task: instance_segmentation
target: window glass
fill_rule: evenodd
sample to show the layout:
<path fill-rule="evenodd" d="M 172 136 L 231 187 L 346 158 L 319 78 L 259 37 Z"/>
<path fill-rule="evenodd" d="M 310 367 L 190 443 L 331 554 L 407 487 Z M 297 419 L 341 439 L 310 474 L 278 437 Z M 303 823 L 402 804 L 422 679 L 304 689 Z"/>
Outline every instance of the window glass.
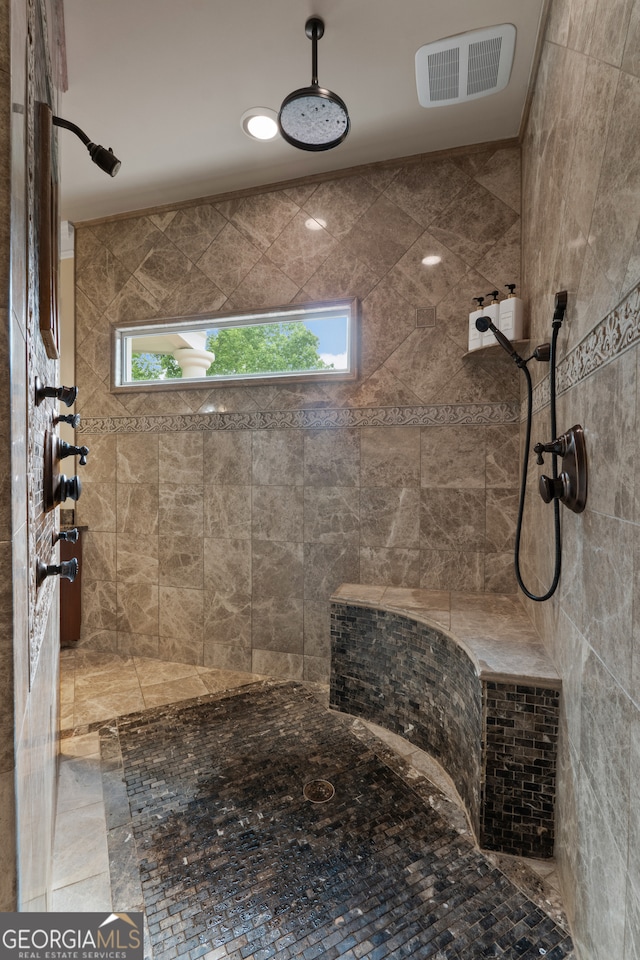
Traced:
<path fill-rule="evenodd" d="M 114 327 L 114 389 L 166 388 L 172 386 L 202 385 L 202 381 L 217 382 L 275 379 L 350 379 L 356 377 L 356 342 L 357 300 L 343 300 L 320 303 L 298 304 L 249 312 L 168 319 Z"/>

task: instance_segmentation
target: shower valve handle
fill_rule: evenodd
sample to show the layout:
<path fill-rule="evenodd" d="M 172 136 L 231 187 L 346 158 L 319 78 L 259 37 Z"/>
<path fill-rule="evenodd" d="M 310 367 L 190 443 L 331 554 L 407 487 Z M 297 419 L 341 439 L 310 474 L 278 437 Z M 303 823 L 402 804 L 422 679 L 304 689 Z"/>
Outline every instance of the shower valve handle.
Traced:
<path fill-rule="evenodd" d="M 56 497 L 55 502 L 59 503 L 67 499 L 78 500 L 81 494 L 82 487 L 80 479 L 77 475 L 68 478 L 64 475 L 60 475 L 58 487 L 56 491 Z"/>
<path fill-rule="evenodd" d="M 79 426 L 81 419 L 79 414 L 70 414 L 66 415 L 59 415 L 55 417 L 53 422 L 56 425 L 61 422 L 69 424 L 74 428 L 76 428 Z"/>
<path fill-rule="evenodd" d="M 44 398 L 48 398 L 57 399 L 69 407 L 77 400 L 78 388 L 74 386 L 72 387 L 65 386 L 55 387 L 43 385 L 37 376 L 35 382 L 35 392 L 36 404 L 39 405 Z"/>
<path fill-rule="evenodd" d="M 73 528 L 65 531 L 60 531 L 53 534 L 53 540 L 54 544 L 59 541 L 63 541 L 76 544 L 79 538 L 79 531 L 77 528 Z"/>
<path fill-rule="evenodd" d="M 552 478 L 542 475 L 539 480 L 539 491 L 543 500 L 548 503 L 554 500 L 559 500 L 573 512 L 580 513 L 585 509 L 587 493 L 587 464 L 584 433 L 582 426 L 578 424 L 549 444 L 537 444 L 534 449 L 538 454 L 538 463 L 542 462 L 542 452 L 548 452 L 561 456 L 563 469 L 559 476 Z"/>
<path fill-rule="evenodd" d="M 61 460 L 69 456 L 80 455 L 80 465 L 85 465 L 87 462 L 87 457 L 89 453 L 89 448 L 85 446 L 76 446 L 68 444 L 66 441 L 60 440 L 58 442 L 58 458 Z"/>
<path fill-rule="evenodd" d="M 544 475 L 541 476 L 539 482 L 539 491 L 542 498 L 545 503 L 549 503 L 555 499 L 562 499 L 565 495 L 567 491 L 565 476 L 567 475 L 563 473 L 560 478 L 554 479 Z"/>
<path fill-rule="evenodd" d="M 534 451 L 537 455 L 537 459 L 536 461 L 538 465 L 544 465 L 544 460 L 542 454 L 546 452 L 554 454 L 562 457 L 566 451 L 566 438 L 563 436 L 548 443 L 537 443 L 534 447 Z"/>
<path fill-rule="evenodd" d="M 62 561 L 58 564 L 46 564 L 38 560 L 36 566 L 36 579 L 38 586 L 47 578 L 51 576 L 59 576 L 72 582 L 75 580 L 78 574 L 79 566 L 78 559 L 74 557 L 66 561 Z"/>

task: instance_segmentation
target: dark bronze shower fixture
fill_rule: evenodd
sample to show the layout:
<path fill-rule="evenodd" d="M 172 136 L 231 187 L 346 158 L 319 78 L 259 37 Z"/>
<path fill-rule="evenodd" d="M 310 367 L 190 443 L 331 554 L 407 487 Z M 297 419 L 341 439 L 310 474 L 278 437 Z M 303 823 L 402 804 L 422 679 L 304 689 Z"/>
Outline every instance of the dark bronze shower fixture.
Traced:
<path fill-rule="evenodd" d="M 278 127 L 283 138 L 294 147 L 309 151 L 325 151 L 337 146 L 346 138 L 350 128 L 350 120 L 346 105 L 338 95 L 329 90 L 319 86 L 317 74 L 317 43 L 324 33 L 324 21 L 318 17 L 311 17 L 305 22 L 305 35 L 312 40 L 312 80 L 310 86 L 295 90 L 284 99 L 278 115 Z"/>
<path fill-rule="evenodd" d="M 75 528 L 63 531 L 55 531 L 52 536 L 53 544 L 54 545 L 60 541 L 76 544 L 78 542 L 79 536 L 79 530 Z"/>
<path fill-rule="evenodd" d="M 517 353 L 510 342 L 488 317 L 476 318 L 476 328 L 483 333 L 490 329 L 498 342 L 525 374 L 527 385 L 527 413 L 525 447 L 522 468 L 521 486 L 516 530 L 514 563 L 516 579 L 521 590 L 529 598 L 535 601 L 545 601 L 554 594 L 559 582 L 561 569 L 560 502 L 576 513 L 582 512 L 586 506 L 587 488 L 587 461 L 583 427 L 577 424 L 561 436 L 557 436 L 556 419 L 556 351 L 557 339 L 567 306 L 567 291 L 559 291 L 555 296 L 551 343 L 544 343 L 535 348 L 531 356 L 525 359 Z M 553 440 L 547 443 L 537 443 L 534 448 L 539 466 L 544 464 L 543 453 L 550 453 L 552 457 L 552 476 L 542 475 L 539 481 L 539 492 L 545 502 L 553 504 L 554 518 L 555 557 L 553 578 L 549 589 L 542 595 L 533 594 L 525 585 L 522 579 L 519 560 L 522 524 L 527 482 L 528 460 L 530 451 L 533 401 L 533 385 L 527 365 L 531 359 L 550 362 L 550 427 Z M 562 458 L 564 470 L 558 474 L 558 457 Z"/>
<path fill-rule="evenodd" d="M 79 414 L 70 414 L 66 415 L 56 415 L 53 419 L 54 426 L 61 422 L 66 423 L 70 425 L 75 429 L 78 427 L 81 421 L 81 418 Z"/>
<path fill-rule="evenodd" d="M 52 119 L 53 125 L 69 130 L 75 134 L 84 143 L 88 150 L 92 161 L 113 178 L 117 174 L 121 166 L 121 162 L 114 154 L 112 148 L 106 148 L 101 145 L 93 143 L 87 135 L 77 125 L 72 122 L 53 115 Z"/>
<path fill-rule="evenodd" d="M 567 309 L 567 291 L 560 291 L 555 295 L 550 356 L 550 397 L 551 431 L 554 439 L 547 443 L 539 443 L 534 446 L 538 465 L 544 465 L 543 453 L 547 452 L 552 454 L 552 478 L 542 474 L 539 481 L 539 491 L 542 498 L 547 503 L 560 501 L 574 512 L 579 513 L 585 509 L 587 492 L 587 461 L 583 427 L 577 423 L 570 430 L 558 437 L 556 430 L 556 340 Z M 558 457 L 562 458 L 564 468 L 560 476 L 558 472 Z"/>
<path fill-rule="evenodd" d="M 57 399 L 69 407 L 73 405 L 77 399 L 78 389 L 76 386 L 71 387 L 65 386 L 55 387 L 43 385 L 38 377 L 35 378 L 35 401 L 37 406 L 46 398 Z"/>
<path fill-rule="evenodd" d="M 53 576 L 58 576 L 73 582 L 78 575 L 79 565 L 76 557 L 66 561 L 62 561 L 58 564 L 46 564 L 38 558 L 36 562 L 36 580 L 37 586 L 40 586 L 46 578 Z"/>
<path fill-rule="evenodd" d="M 557 478 L 540 475 L 539 491 L 543 500 L 548 503 L 557 498 L 574 512 L 579 513 L 585 509 L 587 492 L 587 470 L 586 451 L 583 428 L 579 425 L 575 425 L 564 434 L 549 443 L 537 443 L 534 447 L 538 465 L 544 465 L 543 453 L 547 452 L 562 458 L 563 470 Z"/>

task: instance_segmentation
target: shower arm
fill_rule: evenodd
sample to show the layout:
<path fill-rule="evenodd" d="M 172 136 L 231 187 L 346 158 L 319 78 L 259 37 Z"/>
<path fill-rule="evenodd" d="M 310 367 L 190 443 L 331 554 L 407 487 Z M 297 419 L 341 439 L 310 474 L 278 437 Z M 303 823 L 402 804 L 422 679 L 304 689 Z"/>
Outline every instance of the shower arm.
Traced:
<path fill-rule="evenodd" d="M 318 41 L 317 30 L 314 26 L 312 40 L 312 74 L 311 85 L 317 86 L 319 85 L 318 78 L 318 55 L 317 57 Z"/>
<path fill-rule="evenodd" d="M 68 130 L 72 132 L 87 146 L 91 143 L 90 139 L 82 129 L 72 122 L 56 116 L 53 116 L 52 121 L 54 125 Z"/>
<path fill-rule="evenodd" d="M 320 18 L 316 17 L 310 18 L 305 26 L 305 32 L 307 36 L 312 42 L 312 73 L 311 86 L 319 86 L 318 77 L 318 40 L 324 35 L 324 23 Z"/>

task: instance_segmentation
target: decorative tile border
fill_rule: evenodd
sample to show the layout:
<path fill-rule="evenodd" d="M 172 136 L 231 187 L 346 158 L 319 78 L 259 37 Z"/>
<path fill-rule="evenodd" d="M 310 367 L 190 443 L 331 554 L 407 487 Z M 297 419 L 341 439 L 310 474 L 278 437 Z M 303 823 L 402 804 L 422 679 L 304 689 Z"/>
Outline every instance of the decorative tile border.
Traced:
<path fill-rule="evenodd" d="M 615 360 L 627 350 L 640 344 L 640 282 L 557 366 L 557 394 L 561 395 L 611 362 Z M 533 404 L 534 412 L 541 410 L 549 403 L 549 377 L 547 376 L 534 387 Z M 523 414 L 526 415 L 526 403 L 523 403 Z"/>
<path fill-rule="evenodd" d="M 198 414 L 170 416 L 148 416 L 108 418 L 83 418 L 78 430 L 84 434 L 192 432 L 239 430 L 339 428 L 401 425 L 435 426 L 465 424 L 487 425 L 518 422 L 519 410 L 516 401 L 484 404 L 460 404 L 401 407 L 349 409 L 330 409 Z"/>

